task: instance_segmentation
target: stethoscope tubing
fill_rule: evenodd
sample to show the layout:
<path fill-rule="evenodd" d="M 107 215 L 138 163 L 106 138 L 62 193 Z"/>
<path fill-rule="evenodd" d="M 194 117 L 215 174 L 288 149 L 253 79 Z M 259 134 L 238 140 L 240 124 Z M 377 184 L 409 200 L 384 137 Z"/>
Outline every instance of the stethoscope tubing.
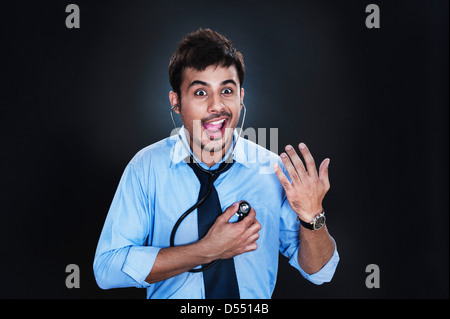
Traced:
<path fill-rule="evenodd" d="M 211 193 L 214 179 L 213 178 L 213 174 L 210 174 L 210 178 L 207 191 L 204 196 L 185 212 L 183 213 L 177 221 L 172 230 L 170 238 L 170 246 L 174 248 L 174 240 L 176 232 L 179 226 L 184 219 L 193 211 L 203 204 L 206 199 L 208 198 Z M 211 262 L 207 264 L 202 266 L 202 268 L 188 270 L 188 272 L 195 273 L 204 271 L 210 268 L 220 261 L 220 259 Z"/>

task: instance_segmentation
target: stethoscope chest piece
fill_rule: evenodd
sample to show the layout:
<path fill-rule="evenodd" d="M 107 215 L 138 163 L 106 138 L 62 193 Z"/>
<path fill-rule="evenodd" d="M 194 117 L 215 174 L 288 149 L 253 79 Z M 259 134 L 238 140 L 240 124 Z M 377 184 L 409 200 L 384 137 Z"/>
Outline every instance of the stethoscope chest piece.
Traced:
<path fill-rule="evenodd" d="M 239 205 L 239 208 L 236 214 L 238 217 L 238 222 L 245 218 L 249 213 L 251 209 L 251 207 L 249 203 L 245 201 L 241 201 Z"/>

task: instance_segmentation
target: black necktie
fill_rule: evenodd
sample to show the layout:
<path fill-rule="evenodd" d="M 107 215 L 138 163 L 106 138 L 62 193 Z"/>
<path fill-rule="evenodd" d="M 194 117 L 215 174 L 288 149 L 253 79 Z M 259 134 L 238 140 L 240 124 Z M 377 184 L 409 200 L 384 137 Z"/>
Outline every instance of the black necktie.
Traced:
<path fill-rule="evenodd" d="M 198 228 L 199 238 L 203 238 L 214 223 L 216 219 L 222 212 L 217 191 L 212 183 L 217 179 L 220 174 L 225 172 L 231 167 L 233 163 L 227 163 L 223 162 L 217 170 L 213 170 L 208 173 L 204 171 L 194 163 L 187 163 L 193 170 L 200 182 L 201 186 L 198 199 L 199 200 L 205 195 L 210 187 L 212 187 L 210 195 L 206 199 L 197 209 L 198 217 Z M 240 298 L 233 258 L 222 260 L 203 272 L 206 299 L 238 299 Z"/>

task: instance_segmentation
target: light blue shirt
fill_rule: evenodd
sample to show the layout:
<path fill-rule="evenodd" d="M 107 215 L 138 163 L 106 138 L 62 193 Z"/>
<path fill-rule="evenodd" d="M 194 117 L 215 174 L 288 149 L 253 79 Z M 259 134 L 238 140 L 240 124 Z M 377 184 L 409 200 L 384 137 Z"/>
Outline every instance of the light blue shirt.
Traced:
<path fill-rule="evenodd" d="M 147 289 L 147 298 L 205 298 L 203 274 L 186 272 L 160 282 L 149 284 L 145 280 L 151 270 L 160 249 L 169 246 L 171 232 L 179 217 L 197 201 L 200 188 L 200 184 L 195 174 L 184 160 L 190 154 L 177 134 L 151 145 L 138 152 L 126 167 L 119 184 L 108 213 L 97 247 L 94 263 L 94 272 L 97 283 L 103 289 L 126 287 L 141 287 Z M 247 200 L 256 212 L 256 217 L 262 226 L 257 249 L 234 257 L 237 279 L 241 298 L 271 298 L 277 277 L 279 251 L 289 259 L 289 263 L 298 270 L 303 277 L 316 284 L 321 284 L 331 280 L 337 266 L 339 258 L 336 248 L 332 257 L 322 269 L 314 274 L 307 274 L 300 267 L 298 261 L 299 237 L 299 224 L 297 216 L 288 203 L 284 190 L 272 168 L 273 163 L 277 162 L 286 172 L 279 156 L 250 141 L 240 138 L 236 144 L 233 156 L 235 162 L 229 170 L 219 176 L 214 183 L 223 211 L 238 200 Z M 180 224 L 175 237 L 175 245 L 189 244 L 198 240 L 197 210 L 195 210 Z M 179 135 L 186 141 L 183 128 Z M 234 222 L 238 216 L 233 216 L 230 222 Z M 219 163 L 210 168 L 217 169 Z"/>

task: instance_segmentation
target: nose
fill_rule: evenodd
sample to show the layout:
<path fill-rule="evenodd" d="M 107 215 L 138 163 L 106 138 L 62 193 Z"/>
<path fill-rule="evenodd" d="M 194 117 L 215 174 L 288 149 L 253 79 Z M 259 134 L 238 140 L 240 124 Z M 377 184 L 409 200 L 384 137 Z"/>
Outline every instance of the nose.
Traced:
<path fill-rule="evenodd" d="M 225 105 L 222 98 L 221 98 L 220 94 L 213 94 L 211 98 L 209 99 L 208 104 L 208 113 L 220 113 L 225 109 Z"/>

